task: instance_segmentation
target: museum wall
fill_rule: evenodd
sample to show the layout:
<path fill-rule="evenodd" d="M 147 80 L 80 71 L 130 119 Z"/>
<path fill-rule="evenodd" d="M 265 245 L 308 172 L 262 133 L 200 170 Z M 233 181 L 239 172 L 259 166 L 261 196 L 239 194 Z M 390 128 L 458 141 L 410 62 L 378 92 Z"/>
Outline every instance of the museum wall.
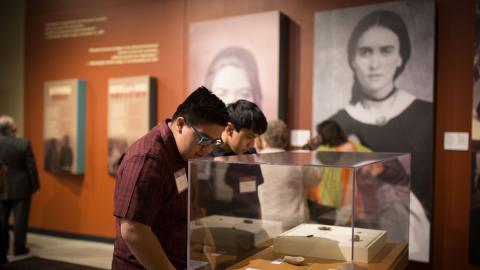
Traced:
<path fill-rule="evenodd" d="M 14 117 L 17 123 L 17 134 L 21 136 L 24 134 L 24 109 L 23 105 L 24 93 L 24 36 L 25 10 L 25 0 L 17 1 L 4 1 L 0 2 L 0 58 L 2 63 L 0 65 L 0 115 L 5 114 Z"/>
<path fill-rule="evenodd" d="M 180 1 L 93 1 L 55 1 L 41 2 L 32 1 L 27 3 L 25 89 L 26 137 L 31 139 L 37 160 L 41 182 L 41 190 L 33 199 L 30 223 L 32 227 L 65 232 L 107 237 L 114 236 L 113 201 L 114 178 L 107 173 L 107 87 L 109 78 L 126 76 L 149 75 L 158 78 L 158 120 L 171 115 L 177 104 L 185 95 L 183 78 L 184 44 L 184 3 Z M 46 172 L 43 168 L 43 90 L 45 82 L 62 79 L 79 79 L 86 80 L 86 169 L 84 175 L 76 176 Z M 89 48 L 120 46 L 147 43 L 158 43 L 158 62 L 153 64 L 136 64 L 92 66 L 86 64 L 98 56 L 89 52 Z M 107 17 L 106 21 L 101 22 L 98 27 L 106 30 L 106 35 L 65 39 L 45 39 L 44 23 L 74 19 Z"/>
<path fill-rule="evenodd" d="M 313 12 L 383 2 L 379 1 L 341 0 L 258 1 L 232 0 L 158 1 L 150 0 L 60 1 L 49 0 L 45 1 L 27 1 L 25 32 L 25 95 L 24 99 L 25 136 L 31 140 L 38 164 L 41 183 L 40 192 L 33 197 L 30 224 L 33 228 L 100 237 L 114 237 L 113 202 L 114 178 L 107 173 L 107 87 L 109 78 L 142 75 L 157 77 L 157 119 L 162 120 L 169 116 L 188 93 L 188 26 L 191 22 L 266 11 L 279 10 L 289 18 L 287 71 L 288 77 L 286 120 L 289 127 L 297 129 L 311 129 L 314 23 Z M 470 178 L 470 152 L 443 151 L 443 132 L 448 131 L 470 132 L 471 124 L 472 85 L 474 30 L 474 0 L 437 0 L 437 15 L 435 101 L 435 168 L 432 246 L 432 259 L 430 264 L 412 264 L 411 269 L 475 269 L 468 265 L 468 234 Z M 84 175 L 54 174 L 43 170 L 43 91 L 45 82 L 73 78 L 87 80 L 86 127 L 86 169 Z M 141 63 L 108 64 L 104 55 L 92 52 L 97 48 L 124 47 L 136 44 L 156 44 L 156 61 Z M 101 31 L 79 38 L 62 38 L 46 30 L 53 22 L 97 18 L 89 26 Z"/>

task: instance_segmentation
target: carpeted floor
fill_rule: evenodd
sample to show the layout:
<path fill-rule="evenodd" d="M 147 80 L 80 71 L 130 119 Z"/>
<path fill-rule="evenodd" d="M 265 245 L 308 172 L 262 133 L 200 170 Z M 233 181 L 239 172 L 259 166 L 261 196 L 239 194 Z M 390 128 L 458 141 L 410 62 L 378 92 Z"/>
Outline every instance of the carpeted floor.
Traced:
<path fill-rule="evenodd" d="M 38 257 L 31 257 L 15 261 L 5 265 L 0 269 L 5 270 L 28 270 L 32 269 L 41 270 L 55 270 L 59 269 L 66 270 L 97 270 L 101 268 L 92 267 L 75 264 L 59 261 L 46 259 Z"/>

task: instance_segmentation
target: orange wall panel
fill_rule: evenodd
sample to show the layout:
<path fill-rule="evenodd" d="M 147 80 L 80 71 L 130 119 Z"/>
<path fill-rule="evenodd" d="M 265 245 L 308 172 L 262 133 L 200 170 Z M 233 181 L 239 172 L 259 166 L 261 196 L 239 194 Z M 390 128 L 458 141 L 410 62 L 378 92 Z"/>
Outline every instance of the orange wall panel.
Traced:
<path fill-rule="evenodd" d="M 114 178 L 107 173 L 107 97 L 108 79 L 112 77 L 143 75 L 150 75 L 157 78 L 157 102 L 158 106 L 157 119 L 161 120 L 172 115 L 178 103 L 184 98 L 186 91 L 183 87 L 183 31 L 185 30 L 183 17 L 184 5 L 181 1 L 113 1 L 93 2 L 62 1 L 65 5 L 57 6 L 57 1 L 48 1 L 44 3 L 30 1 L 27 5 L 25 91 L 26 137 L 31 139 L 37 160 L 41 182 L 40 192 L 33 197 L 30 223 L 32 227 L 58 231 L 108 237 L 114 236 L 113 200 Z M 44 81 L 77 78 L 87 80 L 86 137 L 86 173 L 82 176 L 56 175 L 43 170 L 43 106 L 42 97 Z M 132 44 L 158 43 L 158 62 L 148 63 L 101 66 L 87 66 L 88 61 L 108 58 L 108 56 L 89 53 L 89 48 L 131 45 Z M 104 35 L 74 38 L 56 39 L 46 39 L 44 35 L 45 23 L 49 22 L 98 17 L 106 16 L 108 20 L 94 25 L 106 30 Z M 51 9 L 41 9 L 45 5 Z"/>

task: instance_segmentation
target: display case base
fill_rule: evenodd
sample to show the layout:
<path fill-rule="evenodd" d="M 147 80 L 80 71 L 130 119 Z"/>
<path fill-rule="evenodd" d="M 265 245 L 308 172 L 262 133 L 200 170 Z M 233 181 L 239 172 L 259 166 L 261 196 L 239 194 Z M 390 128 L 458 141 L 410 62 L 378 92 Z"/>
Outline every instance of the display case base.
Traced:
<path fill-rule="evenodd" d="M 333 226 L 329 226 L 318 224 L 302 224 L 294 228 L 279 235 L 273 239 L 273 248 L 275 252 L 300 256 L 337 260 L 350 261 L 360 262 L 367 263 L 383 248 L 386 242 L 386 231 L 358 228 Z M 352 250 L 354 255 L 352 258 Z"/>

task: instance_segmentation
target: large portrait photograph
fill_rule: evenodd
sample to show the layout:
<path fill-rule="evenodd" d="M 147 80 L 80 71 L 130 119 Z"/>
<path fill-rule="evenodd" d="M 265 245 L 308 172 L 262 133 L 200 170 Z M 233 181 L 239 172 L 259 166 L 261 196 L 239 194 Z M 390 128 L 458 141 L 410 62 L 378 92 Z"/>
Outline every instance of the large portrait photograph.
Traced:
<path fill-rule="evenodd" d="M 227 104 L 234 102 L 239 99 L 245 99 L 256 103 L 262 110 L 268 118 L 276 118 L 282 117 L 283 103 L 283 90 L 285 86 L 282 82 L 284 76 L 280 76 L 282 57 L 281 34 L 283 30 L 281 26 L 282 15 L 277 11 L 267 12 L 191 23 L 189 27 L 189 89 L 195 89 L 199 86 L 203 85 L 210 89 Z"/>
<path fill-rule="evenodd" d="M 473 93 L 472 116 L 472 129 L 471 133 L 472 143 L 472 160 L 471 183 L 471 192 L 470 196 L 471 200 L 470 215 L 470 229 L 469 252 L 469 259 L 472 264 L 480 264 L 480 233 L 478 229 L 480 226 L 480 0 L 476 0 L 475 4 L 476 8 L 475 27 L 475 41 Z"/>
<path fill-rule="evenodd" d="M 349 140 L 362 145 L 374 152 L 390 152 L 411 153 L 411 173 L 409 255 L 411 260 L 429 262 L 430 229 L 432 206 L 433 173 L 434 75 L 435 21 L 434 1 L 402 1 L 320 12 L 315 14 L 314 63 L 312 129 L 328 119 L 338 123 Z"/>
<path fill-rule="evenodd" d="M 476 5 L 475 32 L 475 43 L 474 66 L 474 77 L 473 94 L 472 117 L 472 133 L 471 135 L 473 143 L 473 150 L 479 152 L 480 152 L 480 0 L 476 0 Z"/>

